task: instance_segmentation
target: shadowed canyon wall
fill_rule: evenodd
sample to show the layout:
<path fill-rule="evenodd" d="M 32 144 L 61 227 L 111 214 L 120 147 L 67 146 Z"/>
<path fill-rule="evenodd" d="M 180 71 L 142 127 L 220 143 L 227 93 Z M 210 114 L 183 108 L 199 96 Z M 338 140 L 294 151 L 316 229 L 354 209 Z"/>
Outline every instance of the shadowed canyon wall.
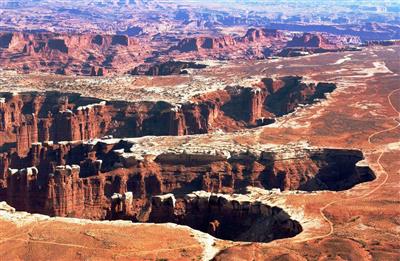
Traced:
<path fill-rule="evenodd" d="M 177 199 L 171 194 L 152 197 L 152 210 L 150 214 L 149 221 L 159 223 L 173 222 L 178 224 L 187 225 L 195 229 L 205 232 L 222 239 L 241 241 L 266 242 L 281 238 L 292 237 L 303 231 L 301 225 L 296 221 L 291 219 L 289 215 L 279 207 L 269 205 L 259 201 L 252 201 L 247 198 L 236 198 L 229 195 L 218 194 L 214 194 L 203 192 L 195 192 L 185 196 L 183 199 Z"/>
<path fill-rule="evenodd" d="M 20 157 L 16 154 L 3 154 L 0 164 L 1 168 L 1 198 L 17 209 L 59 216 L 71 216 L 97 219 L 112 218 L 124 218 L 141 221 L 147 221 L 151 205 L 151 197 L 171 192 L 178 198 L 194 191 L 202 190 L 215 193 L 227 193 L 240 192 L 248 186 L 270 189 L 315 191 L 316 190 L 344 190 L 362 182 L 373 180 L 375 176 L 369 167 L 362 162 L 363 156 L 360 151 L 335 149 L 306 149 L 299 147 L 284 147 L 274 150 L 262 151 L 258 154 L 244 152 L 228 156 L 224 155 L 200 154 L 162 153 L 153 160 L 139 159 L 129 154 L 135 149 L 135 144 L 128 141 L 113 142 L 101 141 L 95 144 L 78 142 L 53 144 L 52 143 L 34 144 L 26 157 Z M 114 208 L 113 200 L 115 196 L 119 199 L 130 201 L 119 212 Z"/>

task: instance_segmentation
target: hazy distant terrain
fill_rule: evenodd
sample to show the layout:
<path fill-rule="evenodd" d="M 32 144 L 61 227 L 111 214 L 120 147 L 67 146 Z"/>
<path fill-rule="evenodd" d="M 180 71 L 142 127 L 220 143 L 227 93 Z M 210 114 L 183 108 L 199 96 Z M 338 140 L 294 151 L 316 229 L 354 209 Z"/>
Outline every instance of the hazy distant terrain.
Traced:
<path fill-rule="evenodd" d="M 197 32 L 205 29 L 216 30 L 229 26 L 264 26 L 273 28 L 306 31 L 321 31 L 335 33 L 344 33 L 359 36 L 366 40 L 398 39 L 400 30 L 399 6 L 398 1 L 306 1 L 239 1 L 214 1 L 130 0 L 109 1 L 103 0 L 66 1 L 32 0 L 12 1 L 7 0 L 0 2 L 0 30 L 38 30 L 80 32 L 95 31 L 112 33 L 125 30 L 131 26 L 144 26 L 144 31 L 171 32 L 183 28 L 187 31 Z"/>

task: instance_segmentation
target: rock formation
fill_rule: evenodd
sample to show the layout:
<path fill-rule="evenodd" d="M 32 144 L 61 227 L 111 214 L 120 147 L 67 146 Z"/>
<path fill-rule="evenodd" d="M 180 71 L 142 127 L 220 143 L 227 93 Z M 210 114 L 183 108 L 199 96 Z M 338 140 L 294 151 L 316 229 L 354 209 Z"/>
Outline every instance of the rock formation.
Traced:
<path fill-rule="evenodd" d="M 286 57 L 295 56 L 299 56 L 306 55 L 314 53 L 331 52 L 336 52 L 342 50 L 356 50 L 358 49 L 353 47 L 360 45 L 361 41 L 358 37 L 343 35 L 334 35 L 323 33 L 314 32 L 316 33 L 304 33 L 301 35 L 295 35 L 292 40 L 288 41 L 284 49 L 279 52 L 278 55 Z"/>
<path fill-rule="evenodd" d="M 243 37 L 239 39 L 239 41 L 246 42 L 263 42 L 280 40 L 284 40 L 286 38 L 285 37 L 282 31 L 277 30 L 273 29 L 261 28 L 250 28 Z"/>
<path fill-rule="evenodd" d="M 298 47 L 315 48 L 319 48 L 328 49 L 334 47 L 332 43 L 331 43 L 321 34 L 304 33 L 303 35 L 299 36 L 295 36 L 292 40 L 287 43 L 287 47 Z"/>
<path fill-rule="evenodd" d="M 187 38 L 180 41 L 176 47 L 176 49 L 182 52 L 201 51 L 199 50 L 206 49 L 222 49 L 226 47 L 234 46 L 236 44 L 236 40 L 232 37 L 228 36 L 224 36 L 222 37 L 203 37 Z"/>
<path fill-rule="evenodd" d="M 128 37 L 124 35 L 111 35 L 89 34 L 82 35 L 72 34 L 42 33 L 26 33 L 14 32 L 12 33 L 0 33 L 0 57 L 2 67 L 21 69 L 25 72 L 29 72 L 37 70 L 43 70 L 59 74 L 73 74 L 99 76 L 103 76 L 105 71 L 116 72 L 126 70 L 126 66 L 137 64 L 136 58 L 143 49 L 143 47 L 139 47 L 136 39 Z M 18 63 L 13 63 L 17 59 Z"/>
<path fill-rule="evenodd" d="M 280 209 L 257 203 L 236 203 L 225 198 L 194 199 L 188 201 L 193 191 L 204 191 L 212 193 L 229 193 L 242 192 L 249 186 L 268 189 L 316 191 L 314 190 L 342 190 L 350 188 L 356 184 L 374 179 L 374 174 L 368 166 L 362 162 L 363 156 L 360 151 L 340 149 L 317 148 L 301 145 L 243 147 L 237 144 L 215 144 L 205 148 L 174 146 L 157 148 L 156 137 L 116 139 L 111 137 L 128 137 L 173 135 L 177 136 L 206 133 L 216 128 L 231 130 L 265 124 L 274 118 L 291 112 L 300 104 L 309 104 L 335 90 L 335 85 L 330 83 L 311 84 L 302 82 L 302 77 L 288 76 L 277 79 L 265 78 L 253 87 L 229 86 L 220 90 L 195 96 L 186 103 L 106 101 L 70 93 L 49 92 L 45 93 L 3 93 L 0 103 L 0 138 L 2 149 L 0 156 L 0 201 L 4 200 L 17 209 L 54 216 L 65 216 L 96 219 L 124 219 L 143 222 L 172 222 L 188 225 L 225 239 L 267 242 L 277 238 L 293 236 L 301 231 L 301 226 Z M 246 224 L 240 224 L 241 217 L 246 220 Z M 232 230 L 233 225 L 239 229 Z"/>
<path fill-rule="evenodd" d="M 172 104 L 165 102 L 136 102 L 106 101 L 81 96 L 77 94 L 65 94 L 56 92 L 38 93 L 23 93 L 19 94 L 1 93 L 0 108 L 0 145 L 15 148 L 20 156 L 27 154 L 31 146 L 36 142 L 89 140 L 109 135 L 117 137 L 136 137 L 148 135 L 183 135 L 207 133 L 214 129 L 222 128 L 228 131 L 248 127 L 266 124 L 272 122 L 274 118 L 291 112 L 300 104 L 308 104 L 325 97 L 325 93 L 333 92 L 335 85 L 329 83 L 307 84 L 302 82 L 300 77 L 285 77 L 276 80 L 265 78 L 257 87 L 227 87 L 222 90 L 197 96 L 190 101 L 183 104 Z"/>
<path fill-rule="evenodd" d="M 372 180 L 375 176 L 369 167 L 362 162 L 363 156 L 361 152 L 356 150 L 324 149 L 300 146 L 288 146 L 260 149 L 254 152 L 249 152 L 242 148 L 237 151 L 232 151 L 222 148 L 219 152 L 211 153 L 193 148 L 197 152 L 154 151 L 152 157 L 135 153 L 138 145 L 134 140 L 105 140 L 94 143 L 70 142 L 34 144 L 26 157 L 21 157 L 15 154 L 2 154 L 2 163 L 1 184 L 2 198 L 17 209 L 59 216 L 70 216 L 97 219 L 110 219 L 121 218 L 147 222 L 150 213 L 151 219 L 158 220 L 156 212 L 151 212 L 151 197 L 172 192 L 178 200 L 188 193 L 200 190 L 216 193 L 231 193 L 241 191 L 248 186 L 270 189 L 315 191 L 316 190 L 345 190 L 359 183 Z"/>
<path fill-rule="evenodd" d="M 262 28 L 250 28 L 244 36 L 232 36 L 228 35 L 220 36 L 199 36 L 181 39 L 177 46 L 171 48 L 171 51 L 177 50 L 183 53 L 190 52 L 197 52 L 200 54 L 207 53 L 210 55 L 217 55 L 222 53 L 229 57 L 231 52 L 233 57 L 237 56 L 239 51 L 244 56 L 262 58 L 269 56 L 264 54 L 265 50 L 268 48 L 278 49 L 284 46 L 284 45 L 288 40 L 284 33 L 278 30 Z"/>
<path fill-rule="evenodd" d="M 192 63 L 174 62 L 167 62 L 173 60 L 226 59 L 262 59 L 278 54 L 285 56 L 291 56 L 295 49 L 309 49 L 313 52 L 336 51 L 360 44 L 354 37 L 315 33 L 306 33 L 300 36 L 295 34 L 272 29 L 260 28 L 250 28 L 243 36 L 214 34 L 195 35 L 188 37 L 164 37 L 160 34 L 154 35 L 141 34 L 140 29 L 134 27 L 123 32 L 134 36 L 122 34 L 75 34 L 40 32 L 0 32 L 0 64 L 3 68 L 16 69 L 25 73 L 42 71 L 65 75 L 75 75 L 98 76 L 121 74 L 129 73 L 133 74 L 160 75 L 179 74 L 183 69 L 192 67 Z"/>

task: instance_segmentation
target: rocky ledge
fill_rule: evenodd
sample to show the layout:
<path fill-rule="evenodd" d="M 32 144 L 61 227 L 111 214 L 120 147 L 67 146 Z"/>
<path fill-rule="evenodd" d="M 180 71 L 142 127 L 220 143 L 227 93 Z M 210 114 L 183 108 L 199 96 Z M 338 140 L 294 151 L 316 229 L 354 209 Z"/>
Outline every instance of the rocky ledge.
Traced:
<path fill-rule="evenodd" d="M 14 148 L 19 155 L 25 155 L 35 142 L 88 140 L 110 135 L 117 137 L 137 137 L 149 135 L 162 136 L 169 135 L 176 136 L 208 133 L 217 130 L 231 131 L 270 124 L 277 118 L 293 111 L 302 104 L 311 104 L 325 98 L 327 94 L 333 91 L 337 87 L 332 83 L 307 83 L 297 76 L 286 76 L 278 79 L 266 78 L 250 87 L 236 86 L 228 86 L 222 89 L 193 96 L 183 103 L 173 103 L 162 101 L 152 102 L 140 101 L 136 102 L 110 101 L 82 96 L 78 94 L 54 92 L 0 93 L 0 145 L 3 152 Z"/>

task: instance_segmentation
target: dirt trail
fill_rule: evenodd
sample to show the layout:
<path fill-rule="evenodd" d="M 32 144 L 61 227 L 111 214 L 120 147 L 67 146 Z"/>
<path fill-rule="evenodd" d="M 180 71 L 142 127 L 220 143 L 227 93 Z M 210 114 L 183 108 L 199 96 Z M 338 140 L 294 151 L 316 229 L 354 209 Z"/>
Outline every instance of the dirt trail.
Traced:
<path fill-rule="evenodd" d="M 346 201 L 350 200 L 361 199 L 365 198 L 373 194 L 383 186 L 387 181 L 389 176 L 384 168 L 381 163 L 382 158 L 385 153 L 384 149 L 380 154 L 376 162 L 380 168 L 380 172 L 384 175 L 383 181 L 373 189 L 367 193 L 360 196 L 353 197 L 349 198 L 335 200 L 325 205 L 319 209 L 319 211 L 323 219 L 328 223 L 329 227 L 329 232 L 323 235 L 313 237 L 299 240 L 293 242 L 303 242 L 312 240 L 321 239 L 329 236 L 333 234 L 334 230 L 334 226 L 332 221 L 325 215 L 324 211 L 329 207 L 337 203 Z M 394 127 L 393 127 L 373 133 L 368 138 L 368 142 L 373 146 L 372 138 L 377 135 L 382 133 L 391 131 L 398 128 L 400 124 L 395 118 L 394 120 L 398 124 Z M 400 111 L 396 109 L 391 100 L 391 97 L 395 92 L 400 91 L 400 88 L 390 92 L 388 96 L 387 95 L 388 102 L 392 109 L 397 112 L 400 120 Z M 381 177 L 381 175 L 378 176 Z"/>

